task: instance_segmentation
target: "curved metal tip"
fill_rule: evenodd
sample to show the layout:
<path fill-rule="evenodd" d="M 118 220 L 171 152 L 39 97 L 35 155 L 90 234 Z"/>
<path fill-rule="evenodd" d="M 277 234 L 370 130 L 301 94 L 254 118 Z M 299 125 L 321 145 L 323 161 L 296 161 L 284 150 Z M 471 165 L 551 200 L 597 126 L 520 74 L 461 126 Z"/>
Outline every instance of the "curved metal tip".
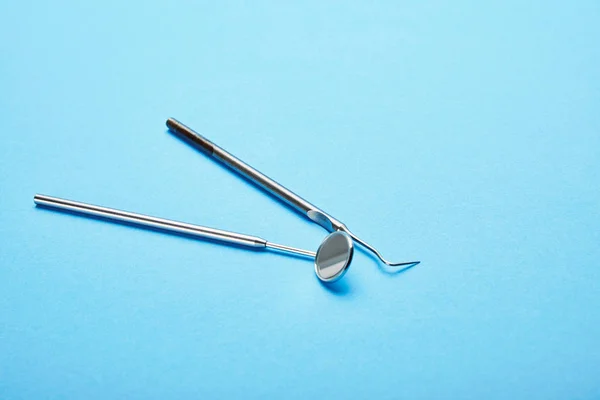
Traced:
<path fill-rule="evenodd" d="M 393 267 L 402 267 L 402 269 L 411 268 L 421 263 L 419 262 L 421 261 L 400 262 L 393 263 L 387 260 L 381 255 L 379 251 L 364 241 L 359 238 L 348 230 L 345 231 L 352 237 L 353 241 L 354 240 L 373 253 L 378 257 L 380 261 L 381 261 L 388 266 Z"/>
<path fill-rule="evenodd" d="M 376 254 L 376 255 L 382 262 L 388 266 L 392 267 L 396 267 L 411 268 L 419 264 L 420 262 L 421 261 L 400 262 L 396 262 L 394 263 L 389 261 L 382 257 L 382 255 L 375 249 L 374 248 L 363 241 L 359 239 L 358 238 L 359 243 L 363 244 L 363 245 L 374 253 Z"/>
<path fill-rule="evenodd" d="M 382 259 L 383 262 L 387 265 L 393 267 L 399 267 L 410 268 L 420 264 L 420 261 L 403 262 L 399 263 L 392 263 Z"/>

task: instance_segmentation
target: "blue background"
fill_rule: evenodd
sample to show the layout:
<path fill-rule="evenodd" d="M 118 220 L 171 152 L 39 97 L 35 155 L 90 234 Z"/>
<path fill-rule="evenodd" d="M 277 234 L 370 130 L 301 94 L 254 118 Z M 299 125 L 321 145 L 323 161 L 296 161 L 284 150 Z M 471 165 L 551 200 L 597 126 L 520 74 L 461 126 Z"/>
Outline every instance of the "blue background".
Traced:
<path fill-rule="evenodd" d="M 600 397 L 600 7 L 598 1 L 416 2 L 163 2 L 53 2 L 4 0 L 0 7 L 0 117 L 2 121 L 0 156 L 0 398 L 497 398 L 589 399 Z M 327 211 L 394 260 L 422 259 L 422 265 L 400 274 L 385 273 L 365 252 L 358 252 L 345 280 L 335 287 L 323 287 L 314 276 L 310 261 L 222 246 L 34 208 L 31 196 L 41 193 L 257 235 L 281 243 L 315 250 L 326 233 L 167 133 L 163 122 L 172 115 Z"/>

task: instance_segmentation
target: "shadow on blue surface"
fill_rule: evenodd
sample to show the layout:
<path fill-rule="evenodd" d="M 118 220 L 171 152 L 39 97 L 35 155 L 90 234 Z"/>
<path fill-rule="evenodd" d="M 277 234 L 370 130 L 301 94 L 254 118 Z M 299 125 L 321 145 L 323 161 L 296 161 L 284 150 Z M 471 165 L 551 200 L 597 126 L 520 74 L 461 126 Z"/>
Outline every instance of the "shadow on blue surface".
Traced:
<path fill-rule="evenodd" d="M 350 296 L 354 293 L 353 288 L 348 281 L 348 277 L 345 277 L 337 281 L 330 283 L 326 283 L 316 278 L 320 282 L 321 286 L 331 293 L 337 296 Z"/>

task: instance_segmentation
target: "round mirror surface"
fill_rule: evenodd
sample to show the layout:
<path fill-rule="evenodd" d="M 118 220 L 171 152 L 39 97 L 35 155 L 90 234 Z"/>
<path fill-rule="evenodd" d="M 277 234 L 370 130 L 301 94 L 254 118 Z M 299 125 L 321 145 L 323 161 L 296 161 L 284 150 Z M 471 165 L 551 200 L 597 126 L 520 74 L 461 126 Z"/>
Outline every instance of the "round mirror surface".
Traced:
<path fill-rule="evenodd" d="M 326 237 L 318 249 L 315 258 L 315 271 L 319 279 L 324 282 L 332 282 L 341 278 L 344 274 L 349 266 L 353 256 L 353 242 L 350 236 L 344 232 L 336 231 Z"/>

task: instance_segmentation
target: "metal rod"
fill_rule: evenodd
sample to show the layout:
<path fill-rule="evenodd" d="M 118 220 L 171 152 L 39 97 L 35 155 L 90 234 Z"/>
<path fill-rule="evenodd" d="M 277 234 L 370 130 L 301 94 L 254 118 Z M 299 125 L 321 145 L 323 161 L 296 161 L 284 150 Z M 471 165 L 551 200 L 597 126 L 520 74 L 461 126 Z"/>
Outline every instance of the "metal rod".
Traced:
<path fill-rule="evenodd" d="M 74 212 L 87 215 L 125 222 L 133 224 L 191 236 L 198 238 L 208 239 L 246 247 L 262 249 L 270 248 L 290 253 L 307 256 L 315 257 L 316 253 L 310 251 L 268 242 L 264 239 L 258 237 L 191 224 L 140 214 L 104 207 L 39 194 L 34 195 L 34 203 L 41 206 Z"/>
<path fill-rule="evenodd" d="M 265 246 L 268 248 L 271 248 L 276 250 L 280 250 L 286 252 L 291 252 L 297 254 L 313 257 L 313 258 L 316 257 L 316 253 L 311 251 L 301 249 L 269 242 L 267 242 Z"/>
<path fill-rule="evenodd" d="M 224 164 L 281 200 L 297 211 L 303 214 L 307 214 L 311 210 L 318 210 L 318 208 L 275 181 L 244 162 L 175 119 L 169 118 L 166 123 L 168 128 L 182 136 L 207 155 L 215 159 Z"/>

